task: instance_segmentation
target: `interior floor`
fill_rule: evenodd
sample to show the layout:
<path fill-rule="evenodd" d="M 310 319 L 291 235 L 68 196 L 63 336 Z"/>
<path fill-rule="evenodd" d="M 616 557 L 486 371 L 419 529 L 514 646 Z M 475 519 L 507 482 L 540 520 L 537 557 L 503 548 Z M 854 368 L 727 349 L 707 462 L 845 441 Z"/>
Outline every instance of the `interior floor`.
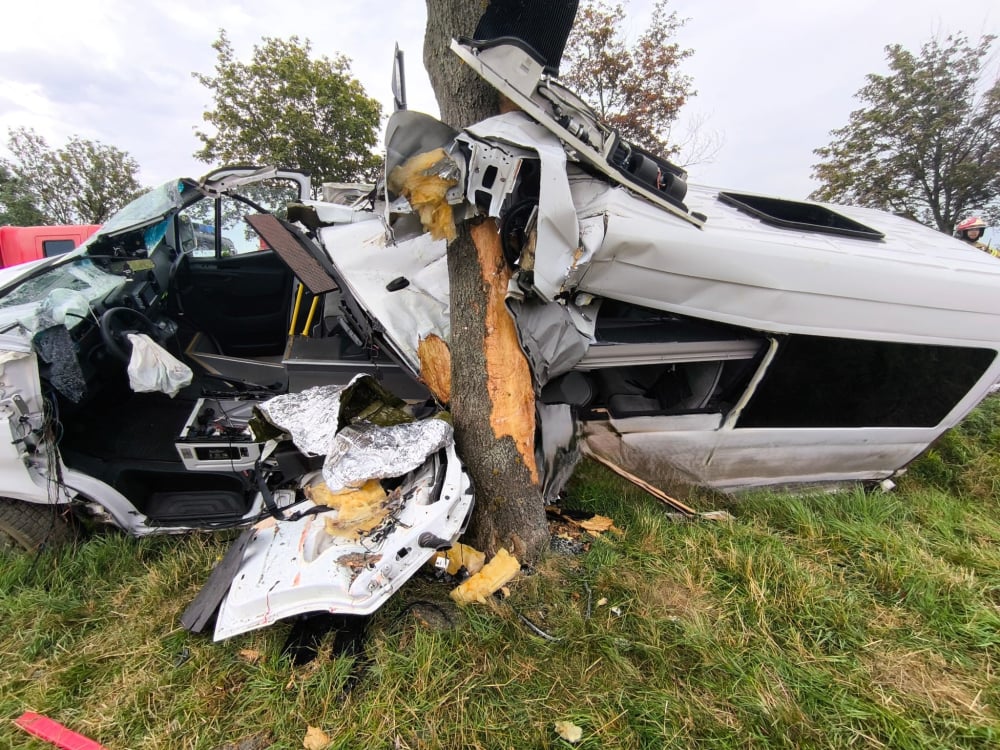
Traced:
<path fill-rule="evenodd" d="M 63 423 L 59 446 L 64 463 L 71 468 L 86 472 L 118 490 L 151 519 L 167 524 L 194 525 L 238 519 L 247 512 L 254 493 L 250 477 L 239 471 L 190 471 L 184 466 L 175 444 L 196 407 L 198 399 L 206 390 L 217 391 L 226 385 L 214 377 L 199 376 L 173 399 L 163 393 L 132 393 L 125 378 L 112 375 L 105 380 L 104 389 Z M 73 408 L 61 403 L 61 408 Z"/>

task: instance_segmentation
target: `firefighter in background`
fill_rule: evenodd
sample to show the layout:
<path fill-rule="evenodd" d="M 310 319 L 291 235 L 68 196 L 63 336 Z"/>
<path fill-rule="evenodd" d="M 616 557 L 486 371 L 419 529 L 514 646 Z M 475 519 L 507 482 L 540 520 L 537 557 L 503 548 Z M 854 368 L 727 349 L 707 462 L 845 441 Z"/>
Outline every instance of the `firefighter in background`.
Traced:
<path fill-rule="evenodd" d="M 995 257 L 1000 257 L 1000 250 L 992 248 L 981 241 L 987 224 L 979 217 L 969 217 L 955 226 L 955 235 L 959 238 L 980 250 L 987 252 Z"/>

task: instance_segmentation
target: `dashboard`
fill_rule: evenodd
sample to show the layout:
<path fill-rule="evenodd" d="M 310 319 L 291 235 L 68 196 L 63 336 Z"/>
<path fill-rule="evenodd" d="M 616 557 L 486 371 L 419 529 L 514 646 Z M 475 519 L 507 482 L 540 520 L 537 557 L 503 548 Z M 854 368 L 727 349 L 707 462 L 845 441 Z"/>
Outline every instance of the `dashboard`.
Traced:
<path fill-rule="evenodd" d="M 140 230 L 122 237 L 102 238 L 89 246 L 87 253 L 40 266 L 22 277 L 0 300 L 0 330 L 20 330 L 39 355 L 39 375 L 55 390 L 72 402 L 78 404 L 103 389 L 111 372 L 124 374 L 125 362 L 115 357 L 111 341 L 128 351 L 124 333 L 142 331 L 163 342 L 177 333 L 178 325 L 164 314 L 174 261 L 168 248 L 161 242 L 148 254 Z M 126 308 L 150 319 L 153 325 L 145 324 L 141 317 L 122 312 L 115 314 L 102 326 L 102 316 L 114 308 Z"/>

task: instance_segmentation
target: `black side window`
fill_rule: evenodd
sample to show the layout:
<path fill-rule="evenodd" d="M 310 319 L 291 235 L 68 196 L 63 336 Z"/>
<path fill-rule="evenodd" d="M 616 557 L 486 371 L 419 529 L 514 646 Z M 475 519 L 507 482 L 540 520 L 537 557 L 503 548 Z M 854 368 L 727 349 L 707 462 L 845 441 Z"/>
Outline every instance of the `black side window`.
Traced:
<path fill-rule="evenodd" d="M 937 425 L 965 395 L 995 359 L 997 352 L 988 349 L 879 342 L 805 336 L 791 336 L 780 343 L 778 354 L 738 421 L 736 428 L 767 427 L 833 428 L 882 427 L 931 427 Z"/>
<path fill-rule="evenodd" d="M 61 239 L 59 240 L 44 240 L 42 243 L 43 252 L 45 257 L 51 257 L 64 254 L 72 250 L 76 247 L 76 241 L 68 239 Z"/>

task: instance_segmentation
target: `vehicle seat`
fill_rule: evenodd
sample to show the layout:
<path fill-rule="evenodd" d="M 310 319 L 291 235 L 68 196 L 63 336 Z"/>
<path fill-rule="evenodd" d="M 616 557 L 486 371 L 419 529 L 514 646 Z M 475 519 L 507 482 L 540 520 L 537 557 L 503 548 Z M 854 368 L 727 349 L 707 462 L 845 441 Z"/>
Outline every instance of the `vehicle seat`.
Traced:
<path fill-rule="evenodd" d="M 194 230 L 189 217 L 182 214 L 177 216 L 175 221 L 170 222 L 167 229 L 164 240 L 167 245 L 174 250 L 179 250 L 182 255 L 191 253 L 197 247 L 197 241 Z"/>

